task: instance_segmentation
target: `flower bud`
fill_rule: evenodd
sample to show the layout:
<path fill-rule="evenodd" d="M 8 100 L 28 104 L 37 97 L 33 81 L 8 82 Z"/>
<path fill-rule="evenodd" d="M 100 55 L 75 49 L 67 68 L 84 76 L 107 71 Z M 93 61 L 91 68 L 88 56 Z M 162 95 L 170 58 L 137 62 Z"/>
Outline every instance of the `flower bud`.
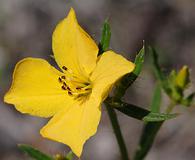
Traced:
<path fill-rule="evenodd" d="M 177 75 L 175 83 L 177 84 L 175 85 L 182 89 L 186 88 L 187 86 L 190 82 L 189 74 L 189 70 L 188 66 L 183 66 L 182 68 Z"/>

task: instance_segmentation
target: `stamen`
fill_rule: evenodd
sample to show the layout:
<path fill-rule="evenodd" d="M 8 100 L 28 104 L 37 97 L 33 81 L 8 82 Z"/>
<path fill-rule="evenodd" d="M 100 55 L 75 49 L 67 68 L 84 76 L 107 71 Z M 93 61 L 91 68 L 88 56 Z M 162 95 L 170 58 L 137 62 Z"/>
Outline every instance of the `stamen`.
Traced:
<path fill-rule="evenodd" d="M 63 85 L 67 87 L 67 86 L 66 82 L 63 82 Z"/>
<path fill-rule="evenodd" d="M 66 71 L 69 69 L 65 66 L 63 66 L 62 69 Z"/>
<path fill-rule="evenodd" d="M 64 90 L 66 90 L 66 87 L 64 86 L 60 87 Z"/>
<path fill-rule="evenodd" d="M 73 71 L 67 68 L 68 67 L 63 66 L 62 68 L 64 71 L 64 75 L 60 76 L 58 79 L 59 83 L 62 83 L 61 89 L 65 90 L 69 96 L 74 96 L 74 100 L 75 99 L 79 101 L 83 101 L 91 92 L 92 87 L 90 82 L 88 78 L 78 76 L 72 72 Z"/>
<path fill-rule="evenodd" d="M 85 85 L 87 86 L 80 88 L 84 90 L 91 89 L 92 86 L 89 84 L 87 85 Z"/>
<path fill-rule="evenodd" d="M 59 76 L 58 80 L 61 84 L 62 82 L 62 80 Z"/>
<path fill-rule="evenodd" d="M 81 77 L 73 73 L 71 69 L 69 69 L 65 66 L 62 66 L 62 70 L 63 69 L 65 74 L 72 80 L 75 80 L 76 79 L 78 83 L 82 83 L 86 82 L 87 79 L 83 77 Z"/>
<path fill-rule="evenodd" d="M 62 80 L 63 79 L 67 78 L 65 76 L 61 76 Z"/>
<path fill-rule="evenodd" d="M 70 87 L 67 86 L 67 90 L 70 91 L 71 91 Z"/>
<path fill-rule="evenodd" d="M 68 91 L 68 93 L 71 97 L 73 95 L 72 92 Z"/>
<path fill-rule="evenodd" d="M 85 95 L 91 92 L 91 90 L 86 91 L 84 90 L 80 90 L 82 91 L 75 92 L 71 91 L 72 94 L 76 96 L 83 95 Z"/>
<path fill-rule="evenodd" d="M 86 86 L 83 82 L 74 80 L 67 78 L 67 81 L 71 83 L 75 86 L 76 84 L 76 86 L 85 87 Z"/>

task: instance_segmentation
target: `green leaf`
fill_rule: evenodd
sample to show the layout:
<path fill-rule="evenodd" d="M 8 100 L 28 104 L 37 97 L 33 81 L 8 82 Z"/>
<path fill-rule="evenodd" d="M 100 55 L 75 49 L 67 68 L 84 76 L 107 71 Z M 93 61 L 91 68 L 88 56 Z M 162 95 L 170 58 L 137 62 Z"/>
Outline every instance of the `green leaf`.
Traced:
<path fill-rule="evenodd" d="M 144 120 L 142 121 L 149 122 L 156 122 L 163 121 L 167 120 L 172 119 L 178 116 L 178 114 L 174 113 L 176 114 L 172 114 L 160 113 L 154 113 L 152 112 L 150 113 L 142 119 Z"/>
<path fill-rule="evenodd" d="M 140 50 L 138 54 L 137 54 L 134 62 L 136 66 L 135 67 L 134 71 L 133 72 L 136 76 L 140 76 L 139 75 L 141 72 L 144 61 L 145 51 L 145 49 L 144 44 L 141 50 Z"/>
<path fill-rule="evenodd" d="M 167 78 L 162 71 L 160 66 L 159 64 L 157 51 L 153 48 L 151 47 L 149 47 L 149 52 L 151 53 L 153 62 L 154 70 L 155 74 L 157 78 L 160 82 L 162 86 L 162 87 L 167 94 L 171 97 L 173 96 L 171 95 L 172 93 L 170 86 L 170 84 Z"/>
<path fill-rule="evenodd" d="M 106 51 L 107 50 L 108 50 L 110 42 L 111 35 L 111 31 L 110 26 L 108 22 L 108 20 L 105 20 L 102 30 L 101 41 L 100 39 L 99 48 L 99 52 L 98 56 L 99 55 Z"/>
<path fill-rule="evenodd" d="M 126 103 L 121 101 L 116 101 L 111 98 L 107 98 L 104 102 L 108 105 L 110 106 L 108 107 L 114 107 L 112 108 L 116 109 L 122 113 L 128 116 L 136 119 L 141 120 L 147 115 L 150 113 L 148 110 L 142 108 L 135 105 Z"/>
<path fill-rule="evenodd" d="M 160 112 L 161 96 L 161 86 L 158 84 L 157 84 L 155 89 L 152 101 L 151 108 L 151 112 L 158 113 Z"/>
<path fill-rule="evenodd" d="M 154 69 L 157 79 L 161 80 L 159 81 L 164 81 L 166 78 L 164 74 L 161 69 L 160 65 L 159 64 L 158 56 L 157 52 L 154 48 L 150 47 L 149 46 L 149 50 L 152 56 L 153 63 Z"/>
<path fill-rule="evenodd" d="M 48 155 L 45 154 L 39 151 L 39 150 L 32 147 L 28 145 L 23 144 L 19 144 L 18 146 L 23 152 L 27 153 L 30 157 L 35 159 L 36 160 L 55 160 L 53 158 Z"/>

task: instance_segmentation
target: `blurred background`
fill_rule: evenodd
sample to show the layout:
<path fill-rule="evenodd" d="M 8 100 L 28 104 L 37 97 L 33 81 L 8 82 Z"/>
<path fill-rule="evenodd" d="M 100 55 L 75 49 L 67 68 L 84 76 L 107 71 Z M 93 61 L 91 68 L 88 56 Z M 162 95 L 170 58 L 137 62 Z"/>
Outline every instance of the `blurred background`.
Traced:
<path fill-rule="evenodd" d="M 24 143 L 32 145 L 49 154 L 55 154 L 59 152 L 63 154 L 67 153 L 69 150 L 66 146 L 44 139 L 39 134 L 39 130 L 48 120 L 21 114 L 16 111 L 11 105 L 8 105 L 3 102 L 3 96 L 10 86 L 12 73 L 16 62 L 26 57 L 40 57 L 52 61 L 50 55 L 52 54 L 51 45 L 51 39 L 52 33 L 58 21 L 67 15 L 70 7 L 74 7 L 76 11 L 78 20 L 81 25 L 95 40 L 98 43 L 101 31 L 101 27 L 105 19 L 109 18 L 112 31 L 111 48 L 129 59 L 133 60 L 136 54 L 142 46 L 142 39 L 160 49 L 160 61 L 165 72 L 169 72 L 173 68 L 177 69 L 181 68 L 184 64 L 188 65 L 191 70 L 191 75 L 192 83 L 191 90 L 195 90 L 194 84 L 195 72 L 195 4 L 194 0 L 135 0 L 71 0 L 0 0 L 0 94 L 1 98 L 0 105 L 0 160 L 28 160 L 28 157 L 18 150 L 17 143 Z M 147 157 L 146 160 L 195 160 L 195 108 L 192 107 L 184 110 L 180 105 L 175 110 L 183 114 L 176 119 L 171 120 L 164 124 L 156 139 L 155 143 Z M 85 146 L 82 160 L 120 160 L 120 155 L 119 150 L 106 112 L 103 106 L 103 113 L 97 134 L 88 141 Z M 132 87 L 128 91 L 124 99 L 131 103 L 146 107 L 150 105 L 151 98 L 155 83 L 155 79 L 150 60 L 147 55 L 144 69 L 141 75 Z M 128 147 L 129 155 L 132 156 L 137 145 L 143 124 L 141 122 L 118 113 L 119 122 Z M 166 107 L 168 99 L 165 95 L 162 102 Z"/>

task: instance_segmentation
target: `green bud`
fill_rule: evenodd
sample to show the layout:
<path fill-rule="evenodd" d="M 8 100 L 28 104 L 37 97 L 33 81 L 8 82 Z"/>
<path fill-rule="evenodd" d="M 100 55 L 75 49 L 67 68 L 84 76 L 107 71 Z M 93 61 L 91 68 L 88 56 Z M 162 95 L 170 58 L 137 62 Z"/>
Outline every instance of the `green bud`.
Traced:
<path fill-rule="evenodd" d="M 174 83 L 177 76 L 177 74 L 175 70 L 172 70 L 168 77 L 168 78 L 170 82 L 170 83 Z"/>
<path fill-rule="evenodd" d="M 189 74 L 190 76 L 189 72 L 189 68 L 187 66 L 183 66 L 182 68 L 177 75 L 175 83 L 176 83 L 176 86 L 182 89 L 185 89 L 190 82 Z"/>
<path fill-rule="evenodd" d="M 56 160 L 63 160 L 63 158 L 60 154 L 56 154 L 54 158 Z"/>
<path fill-rule="evenodd" d="M 71 150 L 69 153 L 64 156 L 59 154 L 56 154 L 54 158 L 54 160 L 73 160 L 73 153 Z"/>
<path fill-rule="evenodd" d="M 167 93 L 174 101 L 179 102 L 181 99 L 183 95 L 182 90 L 181 88 L 176 85 L 176 82 L 177 74 L 175 70 L 172 70 L 168 76 L 167 81 L 167 85 L 166 83 L 167 88 L 171 89 L 170 90 L 169 94 L 167 91 Z"/>

